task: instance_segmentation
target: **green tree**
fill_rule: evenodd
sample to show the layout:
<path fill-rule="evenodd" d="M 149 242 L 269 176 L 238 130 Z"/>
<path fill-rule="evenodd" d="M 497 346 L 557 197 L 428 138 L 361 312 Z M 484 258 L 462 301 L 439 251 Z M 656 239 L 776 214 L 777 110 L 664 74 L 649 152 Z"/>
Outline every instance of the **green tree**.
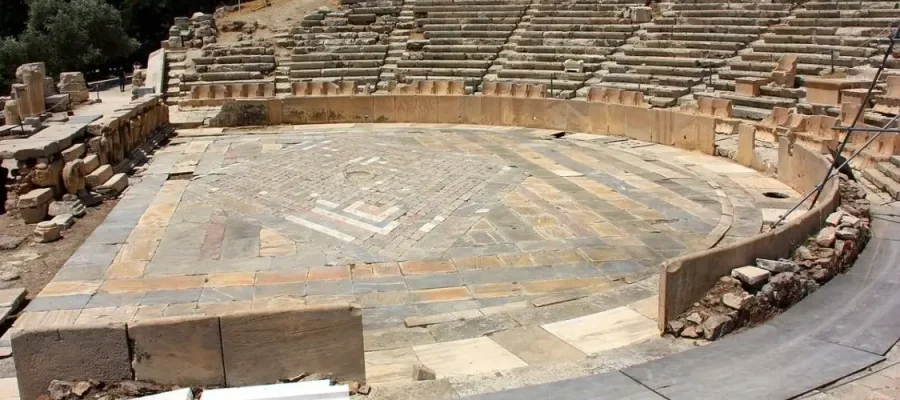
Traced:
<path fill-rule="evenodd" d="M 23 44 L 11 37 L 0 38 L 0 93 L 5 93 L 9 91 L 14 80 L 15 76 L 15 71 L 18 66 L 26 62 L 27 58 L 27 50 Z"/>

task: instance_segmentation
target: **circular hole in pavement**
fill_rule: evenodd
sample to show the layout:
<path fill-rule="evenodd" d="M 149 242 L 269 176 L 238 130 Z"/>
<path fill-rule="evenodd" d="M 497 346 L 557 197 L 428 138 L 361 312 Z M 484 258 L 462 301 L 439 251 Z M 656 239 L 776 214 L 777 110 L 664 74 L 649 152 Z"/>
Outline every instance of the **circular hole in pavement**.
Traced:
<path fill-rule="evenodd" d="M 766 197 L 780 199 L 785 199 L 790 197 L 790 196 L 784 193 L 778 192 L 765 192 L 762 194 Z"/>

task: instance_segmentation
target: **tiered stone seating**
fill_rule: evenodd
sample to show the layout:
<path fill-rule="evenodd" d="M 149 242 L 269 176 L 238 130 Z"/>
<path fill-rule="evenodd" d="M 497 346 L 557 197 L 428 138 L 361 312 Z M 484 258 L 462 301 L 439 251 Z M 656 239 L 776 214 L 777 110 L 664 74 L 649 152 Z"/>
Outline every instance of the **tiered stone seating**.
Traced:
<path fill-rule="evenodd" d="M 725 2 L 710 0 L 688 0 L 677 2 L 647 26 L 639 41 L 623 46 L 622 53 L 610 57 L 613 62 L 607 66 L 609 73 L 602 76 L 603 84 L 643 91 L 650 96 L 649 103 L 660 107 L 676 105 L 679 98 L 691 99 L 690 94 L 703 88 L 720 67 L 725 66 L 726 62 L 762 34 L 768 26 L 789 15 L 791 4 L 782 2 L 762 3 L 751 1 Z"/>
<path fill-rule="evenodd" d="M 406 83 L 416 80 L 464 80 L 469 93 L 475 91 L 512 32 L 516 27 L 530 2 L 529 0 L 417 0 L 413 8 L 419 32 L 412 32 L 407 43 L 406 52 L 397 63 L 396 80 Z"/>
<path fill-rule="evenodd" d="M 438 80 L 417 80 L 410 83 L 401 83 L 396 85 L 391 89 L 391 93 L 395 94 L 416 95 L 462 95 L 466 94 L 465 81 L 461 80 L 446 81 Z"/>
<path fill-rule="evenodd" d="M 547 84 L 552 97 L 569 98 L 600 70 L 601 64 L 638 29 L 637 21 L 629 17 L 634 6 L 643 6 L 643 2 L 574 0 L 567 2 L 543 2 L 532 5 L 523 21 L 510 39 L 510 50 L 504 51 L 498 63 L 496 74 L 489 75 L 486 80 Z M 649 8 L 643 15 L 649 19 Z"/>
<path fill-rule="evenodd" d="M 274 84 L 273 73 L 276 68 L 274 48 L 270 43 L 263 41 L 248 41 L 231 44 L 213 44 L 205 46 L 199 56 L 191 58 L 188 53 L 172 54 L 187 58 L 184 62 L 176 62 L 177 58 L 169 58 L 169 70 L 168 93 L 171 101 L 182 99 L 193 99 L 200 92 L 194 91 L 193 86 L 214 87 L 235 87 L 246 84 L 257 85 Z M 197 89 L 204 93 L 214 93 L 214 89 L 209 90 Z M 242 89 L 234 93 L 241 93 Z"/>
<path fill-rule="evenodd" d="M 377 83 L 388 51 L 387 39 L 396 22 L 396 18 L 400 11 L 400 1 L 389 0 L 372 2 L 353 0 L 342 0 L 343 10 L 338 12 L 323 9 L 305 16 L 300 27 L 292 29 L 294 47 L 292 51 L 291 62 L 282 63 L 281 66 L 289 67 L 291 81 L 337 82 L 347 79 L 352 80 L 361 85 L 374 87 Z"/>
<path fill-rule="evenodd" d="M 783 19 L 780 24 L 771 27 L 740 56 L 740 60 L 730 62 L 728 68 L 719 71 L 719 80 L 714 84 L 718 90 L 734 90 L 736 78 L 769 78 L 783 56 L 792 55 L 796 57 L 796 74 L 802 82 L 803 77 L 836 74 L 843 75 L 856 75 L 855 68 L 872 66 L 880 62 L 885 41 L 900 16 L 900 9 L 895 9 L 895 3 L 876 1 L 861 1 L 815 0 L 803 4 L 791 13 L 792 17 Z M 790 107 L 794 104 L 802 104 L 806 94 L 803 88 L 788 85 L 762 86 L 760 96 L 751 98 L 740 95 L 733 99 L 740 114 L 761 116 L 774 107 Z M 890 67 L 900 67 L 895 60 Z"/>

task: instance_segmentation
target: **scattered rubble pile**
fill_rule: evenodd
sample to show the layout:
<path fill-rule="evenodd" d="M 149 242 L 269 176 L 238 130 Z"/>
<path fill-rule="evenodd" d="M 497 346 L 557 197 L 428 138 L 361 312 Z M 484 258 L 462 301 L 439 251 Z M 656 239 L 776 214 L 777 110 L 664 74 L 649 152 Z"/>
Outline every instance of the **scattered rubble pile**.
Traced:
<path fill-rule="evenodd" d="M 848 180 L 842 175 L 840 185 L 841 207 L 826 218 L 826 226 L 795 250 L 791 259 L 771 260 L 757 259 L 755 266 L 745 266 L 733 269 L 730 276 L 723 277 L 698 303 L 667 324 L 666 332 L 685 338 L 703 338 L 707 340 L 715 340 L 734 330 L 755 325 L 772 317 L 796 303 L 851 266 L 868 239 L 869 225 L 869 206 L 864 187 L 857 182 Z"/>
<path fill-rule="evenodd" d="M 216 24 L 213 15 L 196 12 L 191 18 L 183 17 L 179 17 L 175 18 L 174 23 L 169 32 L 169 39 L 163 42 L 163 48 L 175 49 L 192 48 L 201 48 L 208 44 L 216 43 Z"/>

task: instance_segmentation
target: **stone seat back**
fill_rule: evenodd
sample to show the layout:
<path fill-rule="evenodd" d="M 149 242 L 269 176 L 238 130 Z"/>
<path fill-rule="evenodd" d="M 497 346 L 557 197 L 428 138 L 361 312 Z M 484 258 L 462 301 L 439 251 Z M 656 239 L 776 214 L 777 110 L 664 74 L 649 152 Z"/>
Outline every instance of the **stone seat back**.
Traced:
<path fill-rule="evenodd" d="M 639 29 L 639 26 L 628 24 L 619 24 L 599 25 L 583 24 L 561 23 L 539 23 L 531 22 L 527 27 L 527 31 L 543 31 L 566 32 L 570 31 L 587 32 L 620 32 L 630 34 Z"/>
<path fill-rule="evenodd" d="M 728 34 L 744 34 L 757 35 L 765 31 L 767 28 L 762 26 L 748 25 L 723 25 L 719 24 L 705 25 L 693 25 L 689 24 L 669 25 L 658 25 L 652 24 L 645 27 L 646 30 L 651 33 L 656 32 L 670 32 L 693 33 Z"/>
<path fill-rule="evenodd" d="M 593 31 L 561 31 L 557 32 L 553 31 L 525 31 L 520 34 L 521 38 L 534 39 L 541 39 L 545 38 L 558 39 L 601 39 L 614 40 L 622 42 L 632 35 L 628 32 L 615 32 Z"/>
<path fill-rule="evenodd" d="M 504 25 L 517 24 L 520 20 L 520 16 L 496 17 L 481 16 L 479 17 L 458 18 L 452 17 L 439 18 L 433 17 L 417 18 L 416 21 L 417 26 L 436 25 L 446 24 L 447 25 L 470 24 L 477 24 L 481 25 L 488 24 L 499 24 Z"/>
<path fill-rule="evenodd" d="M 515 24 L 428 24 L 422 26 L 422 29 L 427 32 L 461 31 L 511 31 L 517 28 Z"/>
<path fill-rule="evenodd" d="M 756 40 L 757 36 L 753 34 L 708 33 L 656 32 L 658 33 L 648 33 L 641 37 L 645 40 L 672 41 L 713 42 L 728 42 L 733 43 L 746 44 Z"/>

